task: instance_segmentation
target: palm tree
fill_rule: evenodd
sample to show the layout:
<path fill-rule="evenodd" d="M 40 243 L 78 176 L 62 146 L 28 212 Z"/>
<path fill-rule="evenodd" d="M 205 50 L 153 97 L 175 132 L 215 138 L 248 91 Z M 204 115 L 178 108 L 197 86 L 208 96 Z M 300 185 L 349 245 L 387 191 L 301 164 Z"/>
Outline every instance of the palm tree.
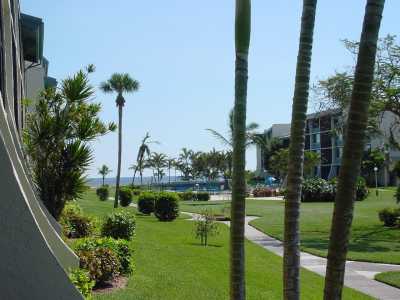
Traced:
<path fill-rule="evenodd" d="M 115 73 L 105 82 L 101 83 L 100 87 L 103 92 L 108 93 L 117 93 L 116 104 L 118 108 L 118 115 L 119 119 L 118 128 L 118 161 L 117 172 L 116 187 L 114 205 L 115 208 L 118 207 L 119 193 L 120 178 L 121 168 L 122 144 L 122 116 L 123 108 L 125 101 L 123 94 L 137 91 L 139 88 L 139 82 L 132 78 L 126 73 Z"/>
<path fill-rule="evenodd" d="M 181 152 L 178 159 L 177 166 L 181 172 L 183 176 L 183 180 L 189 180 L 192 172 L 191 164 L 191 160 L 195 154 L 194 151 L 186 148 L 182 148 Z"/>
<path fill-rule="evenodd" d="M 136 174 L 138 169 L 138 166 L 135 164 L 133 164 L 127 169 L 131 170 L 135 171 L 134 172 L 132 179 L 132 186 L 134 185 L 135 181 Z"/>
<path fill-rule="evenodd" d="M 341 299 L 345 270 L 346 260 L 349 238 L 353 216 L 356 180 L 360 172 L 362 155 L 364 149 L 369 108 L 377 47 L 377 43 L 381 20 L 384 7 L 384 0 L 367 0 L 362 32 L 360 41 L 352 94 L 345 137 L 345 141 L 334 208 L 328 254 L 328 258 L 325 284 L 324 299 Z"/>
<path fill-rule="evenodd" d="M 301 29 L 297 61 L 295 85 L 292 110 L 291 133 L 291 139 L 289 149 L 289 159 L 287 179 L 287 198 L 285 202 L 285 218 L 284 241 L 283 272 L 283 289 L 284 299 L 300 299 L 299 275 L 300 271 L 300 251 L 299 228 L 299 216 L 304 157 L 305 131 L 306 118 L 309 90 L 310 72 L 314 29 L 317 0 L 304 0 L 301 22 Z"/>
<path fill-rule="evenodd" d="M 170 186 L 171 180 L 171 167 L 172 169 L 175 165 L 176 164 L 176 160 L 173 158 L 168 158 L 167 160 L 168 176 L 168 182 Z"/>
<path fill-rule="evenodd" d="M 110 170 L 108 166 L 104 165 L 102 165 L 102 167 L 98 169 L 98 175 L 99 173 L 102 177 L 102 184 L 104 187 L 105 183 L 105 178 L 108 174 L 112 172 L 112 170 Z"/>
<path fill-rule="evenodd" d="M 139 171 L 141 186 L 143 183 L 142 179 L 143 177 L 143 172 L 146 167 L 146 162 L 147 158 L 149 158 L 151 150 L 150 149 L 150 144 L 159 144 L 159 142 L 150 140 L 151 137 L 149 133 L 147 132 L 145 136 L 142 140 L 140 145 L 139 148 L 136 160 L 137 171 Z"/>
<path fill-rule="evenodd" d="M 244 237 L 245 207 L 245 196 L 246 192 L 245 171 L 246 131 L 246 112 L 247 92 L 248 70 L 248 53 L 250 41 L 251 13 L 251 5 L 250 0 L 236 0 L 235 33 L 235 54 L 236 58 L 235 65 L 235 100 L 232 125 L 233 166 L 232 196 L 231 213 L 230 242 L 230 296 L 231 300 L 242 300 L 246 299 L 245 284 L 245 260 Z"/>
<path fill-rule="evenodd" d="M 233 140 L 234 114 L 234 110 L 232 109 L 229 114 L 229 120 L 228 124 L 229 128 L 228 136 L 225 137 L 224 135 L 213 129 L 205 129 L 208 131 L 220 142 L 225 146 L 229 147 L 231 150 L 233 147 Z M 248 124 L 247 123 L 245 131 L 246 139 L 246 147 L 250 146 L 250 145 L 254 144 L 254 138 L 256 134 L 255 130 L 259 128 L 259 124 L 255 123 L 256 122 L 252 122 Z"/>
<path fill-rule="evenodd" d="M 153 169 L 153 173 L 157 178 L 157 183 L 160 183 L 165 173 L 164 174 L 164 169 L 167 165 L 167 157 L 166 155 L 162 153 L 152 152 L 149 159 L 148 160 L 148 165 Z"/>

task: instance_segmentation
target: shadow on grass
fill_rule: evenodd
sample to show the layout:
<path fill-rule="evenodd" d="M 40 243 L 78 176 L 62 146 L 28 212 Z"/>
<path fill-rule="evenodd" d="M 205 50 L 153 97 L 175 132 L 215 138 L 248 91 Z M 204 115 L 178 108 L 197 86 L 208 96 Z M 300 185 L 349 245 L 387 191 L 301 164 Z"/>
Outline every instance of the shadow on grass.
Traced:
<path fill-rule="evenodd" d="M 205 248 L 210 247 L 217 248 L 221 248 L 224 246 L 220 245 L 214 244 L 209 244 L 206 246 L 202 245 L 199 243 L 187 243 L 188 245 L 201 247 Z"/>

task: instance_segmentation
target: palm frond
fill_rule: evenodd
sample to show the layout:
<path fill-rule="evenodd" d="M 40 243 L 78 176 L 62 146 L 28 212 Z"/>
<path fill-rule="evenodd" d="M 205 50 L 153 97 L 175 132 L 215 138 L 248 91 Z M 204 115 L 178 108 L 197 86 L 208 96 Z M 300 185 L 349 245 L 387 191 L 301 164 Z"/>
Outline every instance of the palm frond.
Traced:
<path fill-rule="evenodd" d="M 232 142 L 230 141 L 221 134 L 218 132 L 212 129 L 205 129 L 208 131 L 218 140 L 223 144 L 227 146 L 233 147 L 232 146 Z"/>

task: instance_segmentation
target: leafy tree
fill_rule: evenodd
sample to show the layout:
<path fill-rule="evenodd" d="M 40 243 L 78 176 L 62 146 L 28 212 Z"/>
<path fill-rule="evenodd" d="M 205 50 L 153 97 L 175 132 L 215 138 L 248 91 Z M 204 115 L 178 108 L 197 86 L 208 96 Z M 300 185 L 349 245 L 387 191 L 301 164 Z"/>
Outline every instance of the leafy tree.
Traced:
<path fill-rule="evenodd" d="M 189 180 L 191 177 L 192 172 L 191 159 L 192 159 L 194 154 L 193 150 L 190 150 L 186 148 L 182 148 L 181 152 L 179 155 L 177 163 L 177 167 L 182 174 L 183 180 Z"/>
<path fill-rule="evenodd" d="M 94 94 L 94 88 L 89 84 L 88 72 L 80 71 L 73 76 L 63 80 L 59 88 L 50 88 L 43 91 L 35 107 L 35 111 L 27 116 L 27 125 L 24 134 L 24 140 L 27 152 L 32 167 L 34 180 L 37 185 L 41 199 L 51 214 L 58 220 L 66 202 L 81 196 L 86 187 L 84 174 L 89 166 L 92 159 L 92 151 L 88 143 L 114 129 L 116 125 L 103 123 L 98 116 L 101 109 L 101 104 L 92 102 Z"/>
<path fill-rule="evenodd" d="M 362 173 L 364 177 L 366 177 L 370 176 L 374 171 L 375 166 L 379 169 L 384 165 L 385 161 L 385 152 L 378 148 L 375 149 L 369 150 L 364 152 L 362 162 L 361 169 L 361 173 Z"/>
<path fill-rule="evenodd" d="M 336 194 L 329 245 L 327 266 L 325 282 L 324 299 L 341 299 L 345 272 L 345 267 L 350 233 L 353 215 L 357 178 L 360 172 L 361 160 L 364 149 L 369 108 L 373 85 L 374 72 L 377 49 L 377 43 L 384 4 L 385 0 L 367 0 L 364 19 L 355 72 L 353 89 L 351 98 L 348 118 L 345 135 L 346 137 L 343 151 L 342 162 L 338 179 L 337 193 Z"/>
<path fill-rule="evenodd" d="M 102 165 L 102 167 L 98 169 L 98 174 L 102 176 L 102 183 L 103 187 L 105 183 L 105 178 L 108 174 L 112 172 L 112 171 L 108 166 L 104 165 Z"/>
<path fill-rule="evenodd" d="M 139 82 L 131 78 L 129 74 L 125 73 L 115 73 L 105 82 L 101 83 L 100 87 L 103 92 L 108 93 L 117 93 L 116 104 L 118 108 L 118 161 L 117 172 L 116 187 L 114 205 L 115 208 L 118 207 L 119 195 L 120 176 L 121 170 L 122 144 L 122 116 L 124 104 L 125 104 L 124 93 L 129 93 L 137 91 L 139 88 Z"/>
<path fill-rule="evenodd" d="M 311 62 L 315 19 L 317 0 L 304 0 L 301 24 L 301 28 L 297 61 L 294 93 L 292 111 L 291 131 L 290 135 L 291 139 L 288 156 L 289 160 L 287 178 L 287 192 L 285 204 L 284 248 L 283 265 L 283 299 L 300 299 L 300 251 L 299 228 L 299 219 L 304 158 L 305 133 L 306 117 L 308 101 Z"/>
<path fill-rule="evenodd" d="M 228 121 L 229 131 L 228 136 L 225 137 L 224 135 L 215 130 L 211 129 L 205 129 L 208 131 L 219 141 L 224 145 L 229 147 L 231 150 L 233 147 L 233 137 L 234 115 L 234 110 L 232 109 L 229 114 L 229 123 Z M 255 130 L 259 128 L 259 124 L 253 122 L 248 124 L 247 124 L 245 129 L 246 133 L 246 147 L 250 146 L 250 145 L 254 144 L 254 138 L 256 134 Z"/>
<path fill-rule="evenodd" d="M 200 239 L 201 243 L 201 245 L 206 246 L 208 245 L 208 238 L 219 234 L 219 225 L 216 221 L 216 219 L 214 215 L 211 210 L 205 210 L 202 211 L 200 215 L 196 217 L 194 224 L 194 230 L 195 238 Z"/>
<path fill-rule="evenodd" d="M 131 170 L 135 171 L 134 172 L 132 179 L 132 186 L 134 185 L 135 181 L 136 174 L 138 169 L 138 166 L 135 164 L 133 164 L 127 169 Z"/>
<path fill-rule="evenodd" d="M 245 157 L 246 145 L 249 143 L 246 128 L 246 112 L 247 92 L 248 70 L 248 53 L 250 41 L 251 13 L 251 5 L 250 0 L 236 0 L 235 35 L 235 100 L 234 109 L 232 114 L 232 127 L 230 128 L 232 133 L 233 165 L 232 193 L 230 239 L 230 296 L 231 300 L 242 300 L 246 299 L 245 283 L 245 260 L 244 237 L 245 205 L 246 188 L 245 175 Z"/>

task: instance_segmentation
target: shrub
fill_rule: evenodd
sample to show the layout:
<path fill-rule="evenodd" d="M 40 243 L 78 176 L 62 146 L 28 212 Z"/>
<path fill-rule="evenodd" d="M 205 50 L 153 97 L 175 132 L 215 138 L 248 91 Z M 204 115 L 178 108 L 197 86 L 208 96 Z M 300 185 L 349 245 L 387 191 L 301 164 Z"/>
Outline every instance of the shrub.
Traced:
<path fill-rule="evenodd" d="M 369 192 L 366 182 L 366 181 L 363 177 L 359 176 L 357 179 L 356 186 L 356 201 L 361 201 L 365 199 L 368 196 Z"/>
<path fill-rule="evenodd" d="M 142 192 L 139 197 L 138 200 L 138 211 L 144 214 L 149 215 L 153 212 L 154 212 L 154 205 L 156 197 L 156 194 L 152 192 Z"/>
<path fill-rule="evenodd" d="M 256 197 L 270 197 L 275 196 L 277 195 L 275 190 L 265 187 L 258 187 L 253 190 L 253 196 Z"/>
<path fill-rule="evenodd" d="M 198 201 L 209 201 L 210 199 L 210 194 L 207 192 L 197 192 L 196 196 Z"/>
<path fill-rule="evenodd" d="M 395 195 L 396 202 L 399 203 L 400 203 L 400 184 L 397 188 Z"/>
<path fill-rule="evenodd" d="M 109 196 L 109 188 L 107 184 L 96 189 L 96 193 L 99 198 L 101 201 L 105 201 L 108 200 Z"/>
<path fill-rule="evenodd" d="M 69 276 L 70 280 L 81 293 L 84 297 L 86 299 L 90 299 L 91 297 L 91 291 L 95 284 L 95 282 L 91 279 L 88 271 L 78 268 L 70 271 Z"/>
<path fill-rule="evenodd" d="M 92 218 L 83 215 L 83 213 L 79 205 L 74 202 L 70 201 L 65 206 L 61 215 L 61 219 L 60 223 L 62 224 L 64 235 L 70 238 L 78 238 L 90 236 L 93 232 L 94 226 Z"/>
<path fill-rule="evenodd" d="M 142 192 L 143 191 L 139 188 L 141 187 L 135 186 L 131 186 L 131 188 L 133 196 L 139 196 Z"/>
<path fill-rule="evenodd" d="M 92 251 L 99 247 L 110 249 L 117 255 L 120 263 L 120 267 L 119 272 L 122 274 L 128 275 L 132 273 L 132 251 L 129 247 L 128 241 L 121 239 L 118 240 L 108 237 L 104 238 L 91 238 L 83 239 L 76 243 L 74 247 L 75 251 Z"/>
<path fill-rule="evenodd" d="M 307 179 L 303 182 L 302 191 L 302 202 L 327 202 L 334 201 L 336 192 L 335 184 L 330 183 L 323 179 L 319 178 L 311 178 Z"/>
<path fill-rule="evenodd" d="M 161 221 L 171 221 L 177 218 L 179 214 L 179 199 L 176 193 L 168 192 L 162 192 L 157 195 L 155 202 L 155 209 L 154 213 L 157 218 Z"/>
<path fill-rule="evenodd" d="M 87 270 L 91 279 L 95 281 L 97 285 L 100 285 L 115 278 L 115 277 L 119 275 L 119 271 L 121 267 L 119 260 L 117 256 L 111 249 L 101 247 L 93 250 L 87 251 L 83 250 L 76 252 L 80 260 L 80 267 Z"/>
<path fill-rule="evenodd" d="M 216 221 L 216 219 L 212 212 L 209 210 L 204 210 L 196 219 L 196 220 L 194 224 L 194 230 L 195 238 L 200 239 L 201 241 L 201 245 L 207 246 L 208 244 L 208 237 L 217 235 L 219 233 L 218 228 L 219 230 L 219 225 Z"/>
<path fill-rule="evenodd" d="M 379 217 L 380 221 L 384 223 L 384 226 L 390 227 L 394 227 L 395 226 L 399 223 L 400 213 L 400 208 L 385 208 L 379 211 Z"/>
<path fill-rule="evenodd" d="M 194 200 L 194 194 L 192 190 L 190 189 L 186 190 L 188 191 L 178 193 L 179 198 L 184 201 L 190 201 Z"/>
<path fill-rule="evenodd" d="M 112 237 L 116 239 L 123 239 L 130 240 L 133 236 L 135 231 L 136 223 L 135 217 L 132 213 L 125 211 L 120 211 L 111 214 L 107 216 L 102 226 L 101 232 L 102 236 Z"/>
<path fill-rule="evenodd" d="M 121 187 L 121 188 L 119 191 L 119 198 L 120 204 L 122 207 L 126 207 L 130 205 L 132 201 L 132 191 L 130 188 L 126 187 Z"/>

